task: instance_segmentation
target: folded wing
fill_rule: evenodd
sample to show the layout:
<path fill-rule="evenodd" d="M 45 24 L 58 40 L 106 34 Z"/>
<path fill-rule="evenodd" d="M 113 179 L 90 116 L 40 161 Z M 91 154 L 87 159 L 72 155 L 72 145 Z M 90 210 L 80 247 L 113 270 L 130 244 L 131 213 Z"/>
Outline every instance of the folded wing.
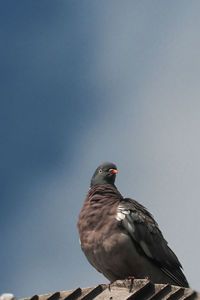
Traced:
<path fill-rule="evenodd" d="M 161 270 L 174 280 L 177 284 L 181 286 L 188 287 L 188 283 L 181 269 L 181 265 L 177 257 L 174 253 L 168 246 L 167 242 L 159 229 L 157 224 L 152 216 L 143 206 L 133 199 L 125 198 L 120 203 L 118 207 L 117 219 L 123 227 L 129 234 L 133 240 L 136 244 L 139 250 L 157 265 L 159 266 Z"/>

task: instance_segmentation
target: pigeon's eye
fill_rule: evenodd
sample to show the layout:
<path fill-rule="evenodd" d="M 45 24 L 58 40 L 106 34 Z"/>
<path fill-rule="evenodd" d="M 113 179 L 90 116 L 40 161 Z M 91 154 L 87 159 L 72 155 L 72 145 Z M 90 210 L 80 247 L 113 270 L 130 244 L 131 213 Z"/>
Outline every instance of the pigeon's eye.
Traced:
<path fill-rule="evenodd" d="M 99 169 L 99 173 L 102 173 L 102 169 Z"/>

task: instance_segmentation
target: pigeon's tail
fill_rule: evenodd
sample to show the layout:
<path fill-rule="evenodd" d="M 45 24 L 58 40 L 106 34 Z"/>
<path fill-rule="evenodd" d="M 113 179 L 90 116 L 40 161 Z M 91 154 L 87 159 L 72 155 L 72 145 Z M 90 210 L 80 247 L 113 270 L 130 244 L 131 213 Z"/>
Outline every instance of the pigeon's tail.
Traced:
<path fill-rule="evenodd" d="M 179 286 L 186 287 L 184 288 L 189 288 L 189 285 L 186 278 L 181 269 L 174 269 L 171 271 L 165 268 L 161 268 L 162 271 L 166 274 Z"/>

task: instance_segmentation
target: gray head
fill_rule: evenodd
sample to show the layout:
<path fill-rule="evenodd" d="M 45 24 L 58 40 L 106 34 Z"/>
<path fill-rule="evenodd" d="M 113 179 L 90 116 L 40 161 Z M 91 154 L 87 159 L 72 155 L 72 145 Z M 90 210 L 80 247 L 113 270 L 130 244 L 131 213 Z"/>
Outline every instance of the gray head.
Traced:
<path fill-rule="evenodd" d="M 108 162 L 104 162 L 106 163 L 101 164 L 95 171 L 92 177 L 91 182 L 91 187 L 95 185 L 108 184 L 114 185 L 116 174 L 118 173 L 117 168 L 115 164 Z"/>

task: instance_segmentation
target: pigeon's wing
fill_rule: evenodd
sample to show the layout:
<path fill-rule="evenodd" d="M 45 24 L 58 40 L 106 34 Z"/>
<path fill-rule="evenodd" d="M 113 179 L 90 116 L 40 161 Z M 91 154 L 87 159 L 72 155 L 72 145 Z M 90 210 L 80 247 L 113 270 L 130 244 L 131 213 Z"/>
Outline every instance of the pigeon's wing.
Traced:
<path fill-rule="evenodd" d="M 123 227 L 129 234 L 134 241 L 140 251 L 160 267 L 160 269 L 164 272 L 170 277 L 179 285 L 183 286 L 188 287 L 188 283 L 181 269 L 181 265 L 178 259 L 172 250 L 169 248 L 167 243 L 158 227 L 158 226 L 151 214 L 143 206 L 133 199 L 125 198 L 120 203 L 118 207 L 117 219 Z"/>

